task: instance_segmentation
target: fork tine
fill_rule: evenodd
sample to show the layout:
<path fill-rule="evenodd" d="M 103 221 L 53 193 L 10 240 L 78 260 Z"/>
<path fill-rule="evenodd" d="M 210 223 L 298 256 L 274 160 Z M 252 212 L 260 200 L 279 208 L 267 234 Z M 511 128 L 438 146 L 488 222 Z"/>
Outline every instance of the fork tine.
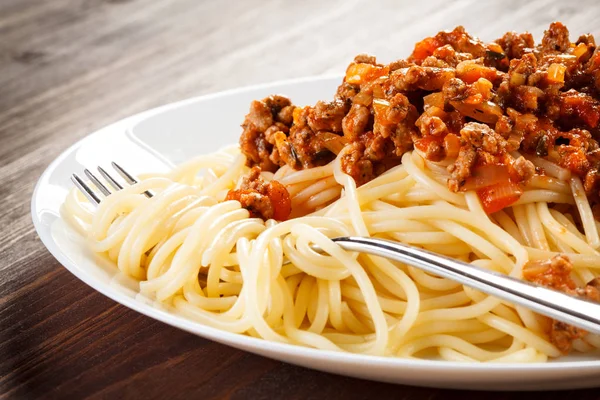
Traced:
<path fill-rule="evenodd" d="M 76 173 L 71 176 L 72 181 L 75 185 L 86 197 L 90 202 L 96 205 L 100 204 L 100 199 L 94 192 Z"/>
<path fill-rule="evenodd" d="M 111 162 L 111 164 L 116 171 L 130 184 L 132 185 L 138 183 L 138 179 L 137 179 L 127 172 L 120 166 L 115 162 Z M 153 197 L 155 195 L 150 191 L 145 191 L 144 194 L 149 198 Z"/>
<path fill-rule="evenodd" d="M 99 190 L 106 196 L 110 195 L 111 193 L 101 181 L 86 168 L 85 170 L 84 168 L 84 172 L 86 175 Z"/>
<path fill-rule="evenodd" d="M 118 191 L 119 190 L 123 189 L 123 187 L 110 175 L 105 171 L 102 167 L 98 166 L 98 171 L 114 189 Z"/>
<path fill-rule="evenodd" d="M 138 182 L 138 180 L 128 173 L 121 167 L 116 163 L 115 162 L 111 162 L 111 164 L 116 171 L 130 184 L 134 184 Z"/>

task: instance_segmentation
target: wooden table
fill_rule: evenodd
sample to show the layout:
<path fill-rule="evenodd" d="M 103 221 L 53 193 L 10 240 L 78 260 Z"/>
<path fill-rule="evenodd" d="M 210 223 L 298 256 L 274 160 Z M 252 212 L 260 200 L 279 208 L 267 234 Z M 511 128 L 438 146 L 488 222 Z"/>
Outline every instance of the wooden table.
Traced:
<path fill-rule="evenodd" d="M 376 383 L 330 375 L 277 362 L 210 342 L 137 314 L 95 292 L 66 271 L 44 248 L 31 225 L 29 201 L 35 182 L 46 166 L 72 143 L 100 127 L 136 112 L 180 99 L 244 85 L 310 75 L 340 73 L 355 54 L 370 51 L 386 61 L 406 56 L 418 39 L 459 24 L 488 41 L 508 30 L 530 30 L 538 39 L 551 20 L 561 20 L 571 28 L 573 37 L 585 32 L 600 33 L 600 3 L 596 0 L 580 1 L 579 5 L 557 0 L 521 2 L 505 0 L 500 2 L 432 0 L 408 3 L 390 0 L 369 4 L 352 0 L 318 1 L 255 0 L 228 2 L 189 0 L 1 0 L 0 13 L 0 396 L 11 398 L 222 398 L 339 398 L 480 398 L 482 393 L 436 390 Z M 597 393 L 591 390 L 567 394 L 534 394 L 527 397 L 550 399 L 565 395 L 592 399 Z M 483 394 L 487 398 L 511 398 L 515 394 Z"/>

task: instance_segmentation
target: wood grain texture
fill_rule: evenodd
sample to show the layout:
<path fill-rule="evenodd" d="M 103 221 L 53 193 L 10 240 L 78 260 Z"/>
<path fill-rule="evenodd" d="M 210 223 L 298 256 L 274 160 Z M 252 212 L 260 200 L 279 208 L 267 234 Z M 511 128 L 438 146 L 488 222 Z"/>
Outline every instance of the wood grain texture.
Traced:
<path fill-rule="evenodd" d="M 362 52 L 376 53 L 383 62 L 407 55 L 417 39 L 460 24 L 485 40 L 492 40 L 508 30 L 529 30 L 538 38 L 553 19 L 565 22 L 574 36 L 587 32 L 600 34 L 600 3 L 595 0 L 572 2 L 553 0 L 522 2 L 518 1 L 436 0 L 409 2 L 390 0 L 365 3 L 353 0 L 308 1 L 254 0 L 225 2 L 205 0 L 1 0 L 0 13 L 0 398 L 233 398 L 237 399 L 310 398 L 475 398 L 504 399 L 519 397 L 552 399 L 567 396 L 589 399 L 596 398 L 595 390 L 558 394 L 521 394 L 461 392 L 383 384 L 335 376 L 287 365 L 216 344 L 170 327 L 129 310 L 93 291 L 61 267 L 43 247 L 31 225 L 29 202 L 35 182 L 46 166 L 69 145 L 96 129 L 131 114 L 172 101 L 239 86 L 310 75 L 340 73 L 355 54 Z"/>

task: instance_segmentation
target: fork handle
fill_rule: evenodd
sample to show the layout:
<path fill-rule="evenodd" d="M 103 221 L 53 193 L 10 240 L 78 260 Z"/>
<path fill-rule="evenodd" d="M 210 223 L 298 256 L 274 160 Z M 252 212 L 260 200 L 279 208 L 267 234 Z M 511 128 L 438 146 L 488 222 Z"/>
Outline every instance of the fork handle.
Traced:
<path fill-rule="evenodd" d="M 552 318 L 600 335 L 600 303 L 592 302 L 554 290 L 456 260 L 428 251 L 385 239 L 357 237 L 340 237 L 332 239 L 345 250 L 362 252 L 398 261 L 455 281 L 512 303 L 520 305 Z"/>

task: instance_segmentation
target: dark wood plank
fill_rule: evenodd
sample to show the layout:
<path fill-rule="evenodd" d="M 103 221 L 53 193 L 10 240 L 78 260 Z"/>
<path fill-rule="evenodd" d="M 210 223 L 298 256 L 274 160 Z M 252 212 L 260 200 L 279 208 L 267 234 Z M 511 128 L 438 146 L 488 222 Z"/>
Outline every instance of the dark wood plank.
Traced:
<path fill-rule="evenodd" d="M 508 30 L 530 30 L 538 39 L 551 20 L 563 20 L 575 36 L 585 32 L 600 33 L 600 3 L 594 0 L 570 3 L 553 0 L 522 2 L 514 0 L 482 2 L 474 0 L 451 2 L 436 0 L 413 3 L 384 0 L 376 4 L 356 1 L 317 1 L 253 0 L 224 3 L 214 0 L 4 0 L 0 4 L 0 231 L 0 395 L 4 398 L 190 398 L 270 399 L 275 398 L 465 398 L 559 398 L 553 394 L 509 395 L 405 387 L 334 376 L 280 363 L 210 342 L 141 316 L 103 297 L 73 277 L 48 254 L 34 232 L 29 215 L 29 201 L 35 182 L 48 163 L 75 141 L 97 128 L 144 109 L 195 95 L 262 82 L 319 74 L 341 73 L 349 60 L 358 52 L 372 52 L 387 61 L 407 55 L 414 42 L 427 35 L 461 24 L 488 41 Z M 596 391 L 567 392 L 559 395 L 595 399 Z"/>

